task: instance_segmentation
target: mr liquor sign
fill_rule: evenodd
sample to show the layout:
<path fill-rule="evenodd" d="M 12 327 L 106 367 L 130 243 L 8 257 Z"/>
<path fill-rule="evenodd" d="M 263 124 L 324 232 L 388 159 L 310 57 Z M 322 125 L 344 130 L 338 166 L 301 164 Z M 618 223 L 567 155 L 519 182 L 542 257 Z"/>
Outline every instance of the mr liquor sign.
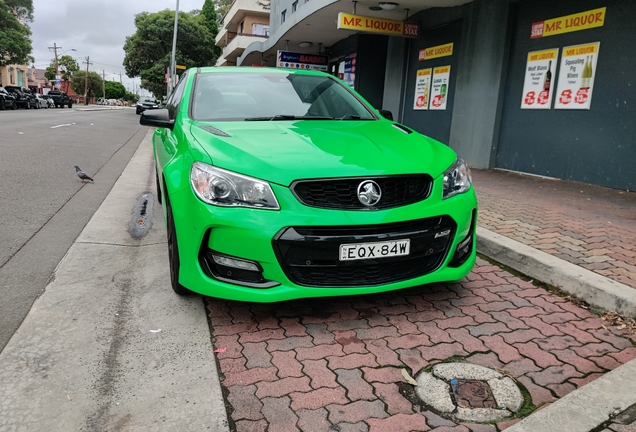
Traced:
<path fill-rule="evenodd" d="M 337 29 L 353 30 L 384 34 L 394 36 L 400 36 L 412 38 L 417 38 L 419 35 L 419 26 L 418 24 L 372 17 L 354 15 L 340 12 L 338 16 L 338 22 Z"/>

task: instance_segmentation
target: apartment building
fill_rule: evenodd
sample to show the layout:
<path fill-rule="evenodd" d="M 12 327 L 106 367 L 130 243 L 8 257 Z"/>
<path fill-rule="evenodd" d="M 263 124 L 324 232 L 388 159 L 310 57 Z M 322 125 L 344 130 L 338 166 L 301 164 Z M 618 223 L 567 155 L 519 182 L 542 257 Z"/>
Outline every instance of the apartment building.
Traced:
<path fill-rule="evenodd" d="M 261 1 L 257 0 L 235 0 L 228 11 L 223 20 L 216 38 L 216 45 L 222 48 L 223 51 L 217 62 L 216 66 L 235 66 L 237 58 L 242 55 L 246 47 L 254 41 L 265 41 L 269 36 L 269 1 L 265 0 Z"/>

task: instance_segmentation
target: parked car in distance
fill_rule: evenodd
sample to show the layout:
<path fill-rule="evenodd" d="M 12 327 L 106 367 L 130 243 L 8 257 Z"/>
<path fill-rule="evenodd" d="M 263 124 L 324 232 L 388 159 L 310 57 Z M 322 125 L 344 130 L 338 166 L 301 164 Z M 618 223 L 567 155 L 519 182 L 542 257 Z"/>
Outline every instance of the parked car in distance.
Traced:
<path fill-rule="evenodd" d="M 153 109 L 158 109 L 159 107 L 159 101 L 153 98 L 142 98 L 144 97 L 140 98 L 136 104 L 136 114 L 141 114 L 143 111 Z"/>
<path fill-rule="evenodd" d="M 73 100 L 64 92 L 56 90 L 52 90 L 47 94 L 52 98 L 54 102 L 55 107 L 59 107 L 64 108 L 65 105 L 72 109 Z"/>
<path fill-rule="evenodd" d="M 368 294 L 462 279 L 472 270 L 476 257 L 476 236 L 477 202 L 468 165 L 448 146 L 389 119 L 390 112 L 376 110 L 344 82 L 328 74 L 316 71 L 253 67 L 204 67 L 187 70 L 166 102 L 166 107 L 142 112 L 139 123 L 158 128 L 152 137 L 155 156 L 157 195 L 166 219 L 170 276 L 173 290 L 181 295 L 191 291 L 218 298 L 254 302 L 275 302 L 300 298 Z"/>
<path fill-rule="evenodd" d="M 32 93 L 31 90 L 25 87 L 13 86 L 5 86 L 5 90 L 6 90 L 13 94 L 16 98 L 17 106 L 28 109 L 37 107 L 37 102 L 35 97 Z"/>
<path fill-rule="evenodd" d="M 15 110 L 17 107 L 16 99 L 14 95 L 11 94 L 6 90 L 2 87 L 0 87 L 0 110 L 9 109 Z"/>
<path fill-rule="evenodd" d="M 52 98 L 48 95 L 42 95 L 43 98 L 47 101 L 48 107 L 49 108 L 54 108 L 55 106 L 55 104 Z"/>
<path fill-rule="evenodd" d="M 33 96 L 35 96 L 37 103 L 37 104 L 36 108 L 41 109 L 39 108 L 44 108 L 48 109 L 49 107 L 48 101 L 40 94 L 36 94 Z"/>

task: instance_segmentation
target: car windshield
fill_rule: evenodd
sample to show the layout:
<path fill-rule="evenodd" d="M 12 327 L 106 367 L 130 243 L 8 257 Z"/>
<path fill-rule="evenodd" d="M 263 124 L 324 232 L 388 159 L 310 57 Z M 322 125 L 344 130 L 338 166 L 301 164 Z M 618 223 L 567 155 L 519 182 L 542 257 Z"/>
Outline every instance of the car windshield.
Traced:
<path fill-rule="evenodd" d="M 265 121 L 304 119 L 365 120 L 377 119 L 369 109 L 344 86 L 331 77 L 299 74 L 263 73 L 211 73 L 198 75 L 195 83 L 193 100 L 192 117 L 196 120 Z"/>
<path fill-rule="evenodd" d="M 156 103 L 156 100 L 152 99 L 143 99 L 142 98 L 141 103 L 145 103 L 154 104 Z"/>

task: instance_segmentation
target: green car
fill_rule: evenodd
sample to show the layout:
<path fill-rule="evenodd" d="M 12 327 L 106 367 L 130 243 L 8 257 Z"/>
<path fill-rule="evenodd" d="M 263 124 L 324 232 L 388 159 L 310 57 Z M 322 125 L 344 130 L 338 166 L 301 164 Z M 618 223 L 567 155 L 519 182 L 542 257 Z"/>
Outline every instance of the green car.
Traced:
<path fill-rule="evenodd" d="M 475 264 L 477 203 L 468 166 L 449 147 L 384 117 L 351 88 L 332 76 L 317 71 L 238 67 L 211 67 L 186 70 L 163 108 L 143 112 L 139 123 L 158 127 L 153 136 L 158 199 L 162 204 L 167 226 L 171 283 L 175 293 L 186 294 L 192 291 L 216 298 L 258 302 L 273 302 L 301 298 L 374 293 L 463 278 Z"/>

